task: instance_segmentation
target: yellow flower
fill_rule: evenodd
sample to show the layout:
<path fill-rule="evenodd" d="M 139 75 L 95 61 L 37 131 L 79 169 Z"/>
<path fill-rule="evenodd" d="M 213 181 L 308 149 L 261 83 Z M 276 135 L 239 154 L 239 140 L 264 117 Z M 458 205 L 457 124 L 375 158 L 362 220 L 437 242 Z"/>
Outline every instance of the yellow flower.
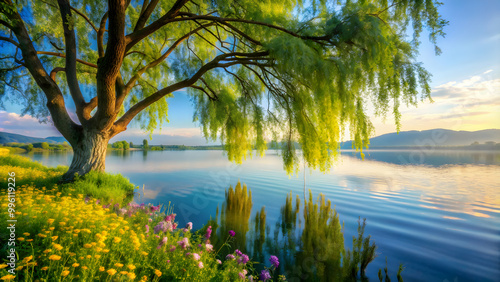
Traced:
<path fill-rule="evenodd" d="M 28 262 L 32 260 L 33 256 L 27 256 L 29 257 L 25 257 L 23 260 L 24 262 Z"/>
<path fill-rule="evenodd" d="M 113 243 L 114 241 L 114 243 L 118 243 L 122 240 L 121 239 L 120 237 L 114 237 Z"/>
<path fill-rule="evenodd" d="M 142 251 L 144 252 L 141 252 L 142 255 L 147 256 L 148 254 L 149 253 Z"/>
<path fill-rule="evenodd" d="M 19 237 L 18 240 L 20 241 L 24 241 L 26 239 L 22 237 Z"/>
<path fill-rule="evenodd" d="M 73 263 L 72 266 L 73 267 L 75 268 L 79 266 L 81 264 L 77 263 Z"/>
<path fill-rule="evenodd" d="M 48 258 L 51 260 L 52 260 L 56 261 L 61 259 L 61 256 L 56 255 L 52 255 Z"/>
<path fill-rule="evenodd" d="M 99 266 L 99 271 L 103 272 L 105 269 L 105 268 L 101 266 L 100 268 Z"/>
<path fill-rule="evenodd" d="M 132 280 L 134 280 L 136 277 L 137 276 L 133 273 L 131 272 L 130 271 L 127 275 L 128 278 Z"/>
<path fill-rule="evenodd" d="M 100 255 L 94 255 L 95 258 L 98 259 L 102 256 Z"/>
<path fill-rule="evenodd" d="M 66 277 L 70 272 L 71 271 L 65 270 L 63 272 L 62 270 L 61 276 Z"/>
<path fill-rule="evenodd" d="M 23 268 L 23 266 L 18 266 L 18 267 L 14 269 L 17 271 L 24 269 Z"/>
<path fill-rule="evenodd" d="M 134 270 L 136 267 L 134 265 L 130 264 L 126 267 L 130 270 Z"/>
<path fill-rule="evenodd" d="M 44 253 L 48 253 L 52 251 L 51 249 L 47 249 L 42 252 Z"/>
<path fill-rule="evenodd" d="M 155 269 L 154 272 L 156 276 L 160 277 L 162 274 L 163 273 L 159 270 Z"/>
<path fill-rule="evenodd" d="M 53 223 L 54 221 L 54 219 L 50 219 L 49 217 L 48 222 L 49 225 Z"/>
<path fill-rule="evenodd" d="M 6 275 L 0 278 L 1 280 L 8 281 L 13 280 L 16 276 L 9 274 L 7 275 Z"/>
<path fill-rule="evenodd" d="M 58 239 L 58 236 L 52 236 L 52 240 L 54 241 Z"/>
<path fill-rule="evenodd" d="M 119 263 L 115 263 L 114 266 L 118 268 L 124 267 L 123 266 L 123 264 Z"/>
<path fill-rule="evenodd" d="M 107 271 L 108 275 L 113 276 L 116 272 L 116 270 L 111 268 L 112 269 L 108 269 Z"/>
<path fill-rule="evenodd" d="M 7 264 L 1 264 L 0 267 L 0 269 L 6 268 L 7 266 Z"/>
<path fill-rule="evenodd" d="M 45 271 L 49 269 L 47 268 L 49 267 L 45 266 L 40 269 L 43 271 Z"/>
<path fill-rule="evenodd" d="M 88 249 L 92 247 L 92 245 L 87 243 L 83 245 L 83 247 Z"/>
<path fill-rule="evenodd" d="M 49 227 L 49 231 L 50 229 L 51 231 L 55 229 L 55 227 Z"/>
<path fill-rule="evenodd" d="M 89 268 L 85 266 L 80 267 L 84 270 L 87 270 Z"/>
<path fill-rule="evenodd" d="M 127 271 L 120 271 L 120 274 L 125 275 L 129 274 L 128 273 Z"/>
<path fill-rule="evenodd" d="M 28 239 L 25 241 L 30 242 L 34 241 L 32 240 L 34 239 Z"/>
<path fill-rule="evenodd" d="M 59 244 L 54 244 L 54 246 L 53 247 L 57 250 L 61 250 L 64 248 Z"/>
<path fill-rule="evenodd" d="M 26 236 L 30 236 L 30 233 L 24 232 L 23 235 Z"/>
<path fill-rule="evenodd" d="M 48 237 L 46 235 L 39 233 L 41 234 L 36 235 L 42 238 Z"/>

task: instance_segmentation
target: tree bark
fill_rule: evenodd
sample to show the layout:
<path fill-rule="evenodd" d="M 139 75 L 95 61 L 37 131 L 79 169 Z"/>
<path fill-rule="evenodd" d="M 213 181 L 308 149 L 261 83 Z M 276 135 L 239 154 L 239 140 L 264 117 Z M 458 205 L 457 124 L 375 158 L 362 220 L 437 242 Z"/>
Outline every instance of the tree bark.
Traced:
<path fill-rule="evenodd" d="M 110 138 L 108 133 L 96 131 L 88 131 L 84 130 L 80 138 L 73 147 L 74 155 L 68 171 L 60 178 L 62 183 L 74 181 L 75 174 L 82 176 L 91 171 L 104 171 L 105 167 L 105 162 L 107 147 Z"/>

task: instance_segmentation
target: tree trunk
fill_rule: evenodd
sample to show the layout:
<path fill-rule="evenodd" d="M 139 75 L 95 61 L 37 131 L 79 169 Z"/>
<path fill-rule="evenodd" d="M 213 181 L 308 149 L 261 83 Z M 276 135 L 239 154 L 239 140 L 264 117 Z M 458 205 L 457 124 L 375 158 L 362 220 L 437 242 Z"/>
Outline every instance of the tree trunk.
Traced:
<path fill-rule="evenodd" d="M 74 154 L 69 170 L 63 175 L 61 182 L 70 182 L 74 180 L 76 174 L 82 176 L 91 171 L 104 171 L 105 167 L 105 160 L 107 148 L 109 140 L 108 134 L 101 132 L 93 132 L 84 130 L 83 133 L 76 144 L 72 145 Z"/>

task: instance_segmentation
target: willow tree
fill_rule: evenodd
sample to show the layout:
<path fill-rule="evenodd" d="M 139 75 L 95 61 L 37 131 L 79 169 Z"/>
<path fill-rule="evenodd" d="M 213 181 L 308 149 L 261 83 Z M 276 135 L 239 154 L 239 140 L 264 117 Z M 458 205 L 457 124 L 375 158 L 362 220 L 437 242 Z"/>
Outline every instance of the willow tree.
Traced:
<path fill-rule="evenodd" d="M 439 3 L 433 0 L 379 0 L 339 1 L 173 0 L 141 0 L 76 1 L 62 0 L 18 1 L 0 0 L 0 25 L 2 102 L 7 99 L 24 105 L 24 113 L 52 122 L 74 149 L 74 158 L 64 179 L 71 180 L 75 173 L 82 175 L 90 171 L 104 169 L 106 146 L 110 138 L 126 130 L 133 119 L 147 132 L 167 123 L 168 99 L 174 91 L 184 90 L 192 97 L 196 109 L 194 119 L 200 123 L 206 139 L 221 139 L 230 160 L 239 162 L 255 150 L 261 155 L 266 149 L 266 140 L 278 140 L 281 147 L 285 168 L 290 172 L 297 168 L 297 144 L 301 146 L 306 163 L 315 168 L 328 169 L 337 150 L 340 136 L 345 129 L 351 134 L 356 148 L 367 147 L 372 126 L 366 112 L 366 103 L 374 104 L 378 114 L 393 113 L 397 125 L 400 117 L 398 109 L 401 103 L 414 104 L 430 95 L 429 74 L 416 59 L 420 34 L 426 27 L 434 46 L 446 23 L 438 14 Z"/>

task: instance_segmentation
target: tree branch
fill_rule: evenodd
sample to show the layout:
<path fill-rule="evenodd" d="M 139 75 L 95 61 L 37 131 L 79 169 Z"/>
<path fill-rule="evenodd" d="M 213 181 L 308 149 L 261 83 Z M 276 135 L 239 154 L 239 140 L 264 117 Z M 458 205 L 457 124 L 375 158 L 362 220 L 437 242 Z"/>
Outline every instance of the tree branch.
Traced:
<path fill-rule="evenodd" d="M 87 21 L 87 23 L 89 23 L 96 33 L 97 31 L 98 33 L 98 29 L 96 27 L 86 15 L 79 11 L 75 8 L 74 7 L 70 7 L 75 13 L 79 15 Z"/>
<path fill-rule="evenodd" d="M 70 4 L 68 0 L 58 0 L 59 8 L 63 25 L 66 50 L 65 70 L 67 83 L 72 97 L 76 107 L 76 113 L 78 118 L 82 124 L 86 121 L 83 117 L 83 108 L 85 104 L 85 101 L 81 92 L 77 76 L 76 67 L 76 56 L 77 50 L 76 46 L 75 31 L 70 25 L 69 19 L 72 17 Z M 52 72 L 51 75 L 52 78 Z"/>
<path fill-rule="evenodd" d="M 14 45 L 18 48 L 20 48 L 20 47 L 19 43 L 18 43 L 12 39 L 7 37 L 0 36 L 0 40 L 8 42 Z"/>
<path fill-rule="evenodd" d="M 106 12 L 103 16 L 101 20 L 99 29 L 97 33 L 97 37 L 98 53 L 99 58 L 101 58 L 104 56 L 104 52 L 103 41 L 106 23 L 108 18 L 108 12 Z"/>
<path fill-rule="evenodd" d="M 186 87 L 193 85 L 209 70 L 219 67 L 227 67 L 238 64 L 242 64 L 241 62 L 235 61 L 223 64 L 218 63 L 224 60 L 237 60 L 237 58 L 229 59 L 231 57 L 249 57 L 256 58 L 269 55 L 269 53 L 265 51 L 261 52 L 249 53 L 241 53 L 237 52 L 235 53 L 221 54 L 208 63 L 202 66 L 192 77 L 178 82 L 160 90 L 145 98 L 133 106 L 118 120 L 115 123 L 112 130 L 113 131 L 112 135 L 115 135 L 125 130 L 127 126 L 130 122 L 137 114 L 150 105 L 162 98 L 166 95 Z M 255 62 L 244 62 L 244 64 L 266 66 L 272 66 Z"/>
<path fill-rule="evenodd" d="M 109 19 L 108 30 L 108 40 L 104 57 L 100 58 L 98 63 L 97 78 L 97 98 L 98 105 L 96 113 L 92 118 L 93 123 L 96 125 L 97 129 L 103 130 L 111 127 L 116 116 L 115 106 L 116 98 L 116 89 L 115 84 L 125 54 L 126 42 L 124 34 L 125 28 L 125 12 L 128 2 L 124 0 L 109 0 L 108 5 L 109 9 L 108 14 Z"/>
<path fill-rule="evenodd" d="M 54 52 L 40 51 L 35 52 L 38 54 L 45 55 L 55 56 L 63 58 L 66 58 L 66 55 L 61 53 Z M 84 61 L 80 59 L 76 59 L 76 62 L 78 62 L 85 65 L 95 68 L 99 67 L 95 64 Z"/>
<path fill-rule="evenodd" d="M 149 18 L 154 10 L 159 1 L 160 0 L 153 0 L 151 3 L 147 4 L 148 0 L 145 0 L 141 9 L 141 12 L 134 29 L 134 32 L 143 28 Z"/>

